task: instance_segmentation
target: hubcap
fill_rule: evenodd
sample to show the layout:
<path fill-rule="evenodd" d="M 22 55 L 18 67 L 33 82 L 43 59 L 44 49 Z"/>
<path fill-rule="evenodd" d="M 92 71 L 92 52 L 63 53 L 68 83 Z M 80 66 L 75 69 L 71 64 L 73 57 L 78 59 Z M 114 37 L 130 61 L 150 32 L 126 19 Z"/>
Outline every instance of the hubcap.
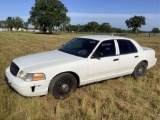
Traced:
<path fill-rule="evenodd" d="M 69 85 L 67 84 L 62 84 L 60 88 L 60 91 L 65 94 L 66 93 L 68 93 L 70 89 L 69 90 Z"/>
<path fill-rule="evenodd" d="M 142 75 L 143 71 L 143 67 L 140 67 L 138 70 L 139 75 Z"/>

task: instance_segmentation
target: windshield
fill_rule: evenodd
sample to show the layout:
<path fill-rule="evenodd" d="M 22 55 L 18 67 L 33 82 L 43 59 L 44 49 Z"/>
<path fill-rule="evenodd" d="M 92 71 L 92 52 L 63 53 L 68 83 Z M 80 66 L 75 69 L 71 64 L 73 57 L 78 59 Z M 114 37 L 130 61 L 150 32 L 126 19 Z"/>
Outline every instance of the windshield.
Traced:
<path fill-rule="evenodd" d="M 71 54 L 82 57 L 87 58 L 93 50 L 97 44 L 98 42 L 98 41 L 90 39 L 82 38 L 76 38 L 72 40 L 67 43 L 58 50 Z"/>

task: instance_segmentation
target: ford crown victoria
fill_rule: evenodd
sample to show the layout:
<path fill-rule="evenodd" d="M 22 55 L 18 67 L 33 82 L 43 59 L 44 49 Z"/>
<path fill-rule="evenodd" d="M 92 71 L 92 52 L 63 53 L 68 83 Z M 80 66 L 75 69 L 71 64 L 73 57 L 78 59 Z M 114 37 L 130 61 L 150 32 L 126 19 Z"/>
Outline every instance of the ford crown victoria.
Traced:
<path fill-rule="evenodd" d="M 5 79 L 8 85 L 10 86 L 23 96 L 41 96 L 47 94 L 48 92 L 52 94 L 56 99 L 65 98 L 79 86 L 91 83 L 113 78 L 121 76 L 128 75 L 132 74 L 134 78 L 138 79 L 140 77 L 145 76 L 146 70 L 152 67 L 156 64 L 157 58 L 155 58 L 155 52 L 153 49 L 145 47 L 141 47 L 137 42 L 131 39 L 123 37 L 114 36 L 96 35 L 90 36 L 84 36 L 78 37 L 70 41 L 64 45 L 60 48 L 56 50 L 33 54 L 17 58 L 12 61 L 10 66 L 6 70 L 5 75 Z"/>

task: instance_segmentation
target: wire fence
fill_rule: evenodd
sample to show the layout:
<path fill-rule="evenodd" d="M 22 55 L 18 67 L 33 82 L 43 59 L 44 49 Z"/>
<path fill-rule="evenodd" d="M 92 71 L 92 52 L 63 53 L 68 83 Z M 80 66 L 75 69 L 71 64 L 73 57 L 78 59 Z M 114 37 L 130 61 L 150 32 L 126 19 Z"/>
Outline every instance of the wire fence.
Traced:
<path fill-rule="evenodd" d="M 150 37 L 157 36 L 158 37 L 159 36 L 160 38 L 160 33 L 137 33 L 139 34 L 131 33 L 100 33 L 86 32 L 67 32 L 70 33 L 82 34 L 86 34 L 97 35 L 106 35 L 119 36 L 144 36 L 148 37 L 146 36 Z"/>

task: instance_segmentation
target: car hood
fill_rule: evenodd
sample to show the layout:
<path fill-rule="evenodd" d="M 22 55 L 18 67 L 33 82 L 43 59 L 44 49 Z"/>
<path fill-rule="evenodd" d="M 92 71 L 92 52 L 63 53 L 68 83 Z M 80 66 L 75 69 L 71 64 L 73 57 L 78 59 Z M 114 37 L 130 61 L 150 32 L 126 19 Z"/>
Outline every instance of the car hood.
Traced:
<path fill-rule="evenodd" d="M 53 50 L 55 51 L 50 51 L 39 53 L 29 55 L 17 58 L 13 60 L 17 65 L 21 68 L 32 66 L 43 64 L 43 65 L 47 63 L 47 64 L 49 63 L 53 63 L 50 65 L 54 65 L 63 64 L 65 61 L 65 63 L 67 62 L 71 62 L 76 60 L 83 59 L 83 58 L 76 56 L 66 53 L 62 52 L 63 51 Z"/>

